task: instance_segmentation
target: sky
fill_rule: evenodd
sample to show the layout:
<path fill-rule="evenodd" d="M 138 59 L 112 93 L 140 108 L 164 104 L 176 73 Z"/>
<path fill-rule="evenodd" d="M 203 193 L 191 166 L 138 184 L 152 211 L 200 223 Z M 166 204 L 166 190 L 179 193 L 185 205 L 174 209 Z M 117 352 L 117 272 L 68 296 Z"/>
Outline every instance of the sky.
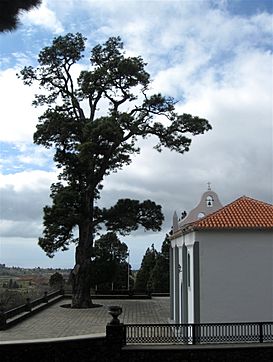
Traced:
<path fill-rule="evenodd" d="M 225 205 L 244 195 L 272 204 L 272 164 L 273 158 L 272 133 L 272 1 L 268 0 L 114 0 L 43 0 L 41 7 L 20 15 L 21 24 L 16 31 L 0 34 L 0 213 L 0 262 L 10 266 L 33 267 L 72 268 L 74 264 L 74 245 L 66 252 L 59 251 L 53 259 L 48 258 L 36 242 L 42 233 L 43 207 L 50 204 L 49 189 L 52 182 L 56 181 L 58 173 L 52 160 L 53 152 L 33 144 L 32 137 L 39 117 L 44 111 L 31 105 L 35 93 L 39 91 L 36 86 L 27 87 L 15 75 L 26 65 L 37 65 L 37 55 L 42 48 L 51 44 L 54 37 L 80 31 L 87 39 L 86 56 L 75 70 L 88 69 L 88 54 L 95 45 L 103 43 L 111 36 L 121 36 L 127 54 L 131 56 L 141 56 L 147 64 L 146 70 L 151 74 L 153 92 L 175 97 L 177 114 L 187 113 L 208 119 L 213 129 L 204 135 L 194 136 L 190 151 L 182 156 L 165 149 L 161 154 L 154 150 L 155 140 L 141 141 L 141 153 L 133 158 L 131 165 L 105 179 L 100 202 L 106 206 L 114 205 L 118 198 L 151 199 L 162 206 L 165 218 L 161 233 L 146 232 L 141 229 L 121 239 L 128 245 L 130 252 L 130 263 L 134 269 L 139 268 L 144 253 L 153 242 L 159 251 L 166 233 L 170 232 L 173 212 L 189 211 L 197 205 L 209 182 L 221 201 Z"/>

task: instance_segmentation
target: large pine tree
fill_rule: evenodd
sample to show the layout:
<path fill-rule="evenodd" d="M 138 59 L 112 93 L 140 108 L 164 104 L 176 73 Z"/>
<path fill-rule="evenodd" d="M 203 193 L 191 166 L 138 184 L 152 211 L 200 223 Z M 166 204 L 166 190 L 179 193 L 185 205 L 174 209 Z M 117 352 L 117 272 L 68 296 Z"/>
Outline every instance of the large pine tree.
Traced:
<path fill-rule="evenodd" d="M 116 204 L 108 209 L 98 207 L 97 201 L 103 188 L 102 182 L 105 176 L 131 163 L 131 156 L 140 151 L 137 142 L 140 137 L 145 138 L 151 135 L 158 137 L 158 144 L 154 147 L 160 152 L 163 146 L 182 154 L 189 149 L 191 141 L 190 136 L 201 134 L 212 128 L 206 120 L 188 114 L 178 115 L 175 111 L 175 103 L 173 99 L 160 94 L 148 95 L 150 80 L 149 74 L 145 70 L 145 64 L 141 57 L 126 57 L 119 37 L 111 37 L 105 44 L 96 46 L 92 49 L 90 58 L 91 66 L 88 70 L 82 71 L 76 83 L 72 74 L 73 67 L 83 56 L 86 39 L 78 33 L 58 37 L 53 40 L 52 45 L 41 50 L 38 59 L 39 65 L 35 68 L 31 66 L 25 67 L 20 73 L 25 84 L 30 85 L 36 82 L 45 93 L 36 95 L 34 106 L 44 105 L 46 109 L 40 118 L 34 137 L 34 143 L 55 150 L 54 160 L 60 171 L 58 183 L 52 185 L 51 190 L 52 205 L 44 207 L 44 232 L 38 243 L 50 257 L 58 250 L 66 250 L 71 242 L 76 244 L 75 266 L 72 273 L 73 287 L 72 307 L 92 307 L 90 296 L 91 280 L 90 276 L 94 237 L 103 224 L 107 230 L 125 234 L 137 229 L 140 224 L 147 230 L 159 231 L 163 218 L 160 206 L 149 200 L 141 202 L 136 200 L 124 199 L 118 200 Z M 98 114 L 99 107 L 105 106 L 105 99 L 109 104 L 108 110 L 104 115 Z M 79 236 L 74 236 L 77 228 Z"/>

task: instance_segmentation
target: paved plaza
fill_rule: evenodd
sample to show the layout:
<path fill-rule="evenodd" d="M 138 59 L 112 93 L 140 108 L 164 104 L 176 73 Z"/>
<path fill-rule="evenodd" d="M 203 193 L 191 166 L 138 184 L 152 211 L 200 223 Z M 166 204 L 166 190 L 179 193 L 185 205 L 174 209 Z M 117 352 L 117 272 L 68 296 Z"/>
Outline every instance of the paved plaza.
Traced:
<path fill-rule="evenodd" d="M 19 340 L 25 340 L 74 336 L 105 333 L 106 324 L 112 319 L 108 312 L 108 306 L 113 305 L 121 306 L 123 311 L 119 318 L 122 323 L 135 323 L 139 324 L 146 323 L 167 323 L 169 316 L 169 297 L 157 297 L 149 300 L 135 300 L 117 299 L 113 300 L 107 299 L 101 300 L 95 298 L 94 303 L 103 305 L 102 307 L 87 309 L 74 309 L 62 308 L 61 305 L 69 303 L 69 300 L 65 299 L 18 324 L 4 331 L 0 331 L 0 341 Z"/>

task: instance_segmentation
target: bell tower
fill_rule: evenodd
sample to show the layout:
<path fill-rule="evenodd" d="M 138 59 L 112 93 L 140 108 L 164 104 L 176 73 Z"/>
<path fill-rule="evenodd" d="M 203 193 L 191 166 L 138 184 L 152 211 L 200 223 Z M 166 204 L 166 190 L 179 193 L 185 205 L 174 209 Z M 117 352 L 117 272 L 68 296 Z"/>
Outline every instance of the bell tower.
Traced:
<path fill-rule="evenodd" d="M 204 192 L 199 203 L 198 204 L 195 208 L 191 210 L 187 216 L 178 222 L 178 229 L 187 224 L 198 220 L 218 210 L 223 207 L 223 206 L 220 201 L 218 195 L 211 188 L 211 184 L 212 183 L 208 182 L 208 188 L 206 192 Z"/>

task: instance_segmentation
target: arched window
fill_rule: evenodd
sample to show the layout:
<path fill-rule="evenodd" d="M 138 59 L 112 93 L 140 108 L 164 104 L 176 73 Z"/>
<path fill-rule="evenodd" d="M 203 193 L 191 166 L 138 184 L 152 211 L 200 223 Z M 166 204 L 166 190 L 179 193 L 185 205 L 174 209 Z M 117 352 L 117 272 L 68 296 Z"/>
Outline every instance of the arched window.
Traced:
<path fill-rule="evenodd" d="M 207 207 L 212 207 L 213 205 L 213 201 L 214 201 L 212 196 L 208 195 L 210 196 L 207 196 L 206 201 Z"/>

